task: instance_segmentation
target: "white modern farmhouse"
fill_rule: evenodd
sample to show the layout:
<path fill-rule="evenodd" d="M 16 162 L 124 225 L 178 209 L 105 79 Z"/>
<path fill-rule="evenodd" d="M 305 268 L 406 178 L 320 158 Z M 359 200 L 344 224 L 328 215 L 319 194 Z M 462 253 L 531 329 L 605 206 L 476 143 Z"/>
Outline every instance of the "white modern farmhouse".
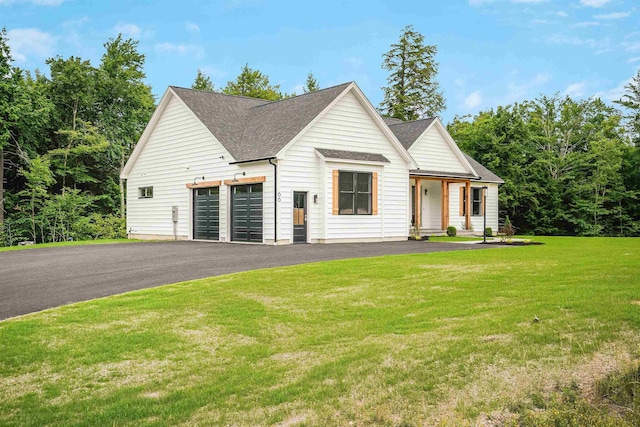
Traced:
<path fill-rule="evenodd" d="M 275 102 L 172 87 L 168 88 L 123 170 L 122 177 L 127 179 L 127 227 L 130 237 L 145 239 L 185 239 L 274 244 L 390 241 L 406 239 L 415 225 L 424 232 L 439 232 L 451 225 L 461 230 L 483 230 L 483 187 L 487 187 L 486 225 L 496 231 L 498 224 L 498 189 L 501 179 L 460 151 L 439 119 L 431 119 L 408 122 L 382 118 L 354 82 Z"/>

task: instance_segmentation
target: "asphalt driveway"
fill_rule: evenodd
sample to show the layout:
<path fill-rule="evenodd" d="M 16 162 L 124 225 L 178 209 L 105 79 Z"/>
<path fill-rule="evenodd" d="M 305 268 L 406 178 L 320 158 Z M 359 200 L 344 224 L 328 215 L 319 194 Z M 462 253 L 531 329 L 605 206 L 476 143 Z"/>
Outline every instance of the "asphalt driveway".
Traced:
<path fill-rule="evenodd" d="M 155 242 L 73 246 L 0 252 L 0 320 L 49 308 L 150 287 L 230 273 L 270 267 L 285 266 L 319 261 L 398 254 L 481 249 L 482 245 L 467 245 L 452 243 L 420 242 L 409 241 L 385 243 L 275 246 L 197 242 Z"/>

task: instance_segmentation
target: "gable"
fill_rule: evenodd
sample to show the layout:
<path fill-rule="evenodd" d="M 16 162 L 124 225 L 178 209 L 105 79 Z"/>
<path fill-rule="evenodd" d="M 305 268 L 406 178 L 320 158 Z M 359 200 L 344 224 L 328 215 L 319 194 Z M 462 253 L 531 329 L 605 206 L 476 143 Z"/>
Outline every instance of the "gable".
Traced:
<path fill-rule="evenodd" d="M 354 83 L 351 87 L 340 95 L 301 132 L 278 153 L 278 157 L 284 157 L 291 146 L 295 145 L 300 138 L 308 142 L 316 140 L 320 143 L 314 148 L 323 148 L 370 153 L 393 152 L 394 157 L 400 157 L 405 164 L 413 165 L 412 159 L 373 107 Z"/>
<path fill-rule="evenodd" d="M 121 173 L 121 178 L 128 179 L 135 173 L 144 169 L 144 173 L 163 171 L 169 163 L 174 162 L 182 157 L 187 156 L 192 163 L 196 161 L 209 162 L 222 156 L 230 157 L 228 153 L 206 127 L 183 102 L 168 89 L 157 108 Z M 215 154 L 207 156 L 210 152 Z"/>
<path fill-rule="evenodd" d="M 425 171 L 456 173 L 471 174 L 476 175 L 476 173 L 441 123 L 436 119 L 418 138 L 409 148 L 409 152 L 417 164 L 419 169 Z"/>

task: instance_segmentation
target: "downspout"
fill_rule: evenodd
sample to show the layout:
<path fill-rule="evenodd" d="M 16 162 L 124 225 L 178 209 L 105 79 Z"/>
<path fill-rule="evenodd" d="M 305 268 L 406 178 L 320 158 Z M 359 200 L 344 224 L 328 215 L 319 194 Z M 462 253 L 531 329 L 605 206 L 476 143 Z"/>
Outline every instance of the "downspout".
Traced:
<path fill-rule="evenodd" d="M 272 162 L 273 159 L 268 159 L 269 164 L 271 164 L 274 168 L 274 245 L 277 245 L 277 213 L 278 215 L 277 206 L 278 201 L 277 182 L 277 162 L 275 163 Z"/>

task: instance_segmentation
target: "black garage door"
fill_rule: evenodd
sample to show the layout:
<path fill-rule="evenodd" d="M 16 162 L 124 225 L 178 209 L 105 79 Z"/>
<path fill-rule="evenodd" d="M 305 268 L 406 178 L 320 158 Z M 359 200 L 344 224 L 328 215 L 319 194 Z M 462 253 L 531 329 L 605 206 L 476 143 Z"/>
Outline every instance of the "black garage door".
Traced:
<path fill-rule="evenodd" d="M 232 187 L 232 228 L 231 232 L 233 241 L 259 242 L 262 243 L 263 239 L 263 191 L 262 184 L 250 184 L 248 185 L 237 185 Z"/>
<path fill-rule="evenodd" d="M 194 239 L 219 240 L 219 187 L 211 187 L 211 188 L 194 189 L 194 223 L 193 235 Z"/>

